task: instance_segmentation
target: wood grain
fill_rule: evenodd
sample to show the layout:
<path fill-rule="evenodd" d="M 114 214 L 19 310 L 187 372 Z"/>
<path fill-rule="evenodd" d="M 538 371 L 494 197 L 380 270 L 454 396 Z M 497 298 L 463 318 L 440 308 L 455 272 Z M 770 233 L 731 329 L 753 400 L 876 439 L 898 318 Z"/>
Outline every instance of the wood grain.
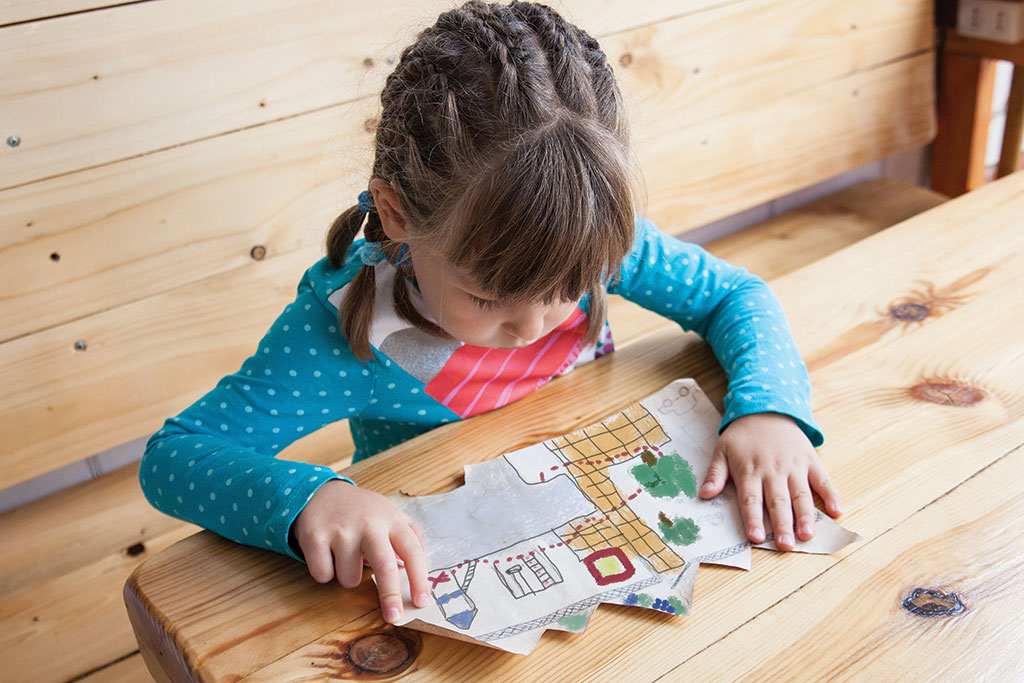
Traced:
<path fill-rule="evenodd" d="M 1018 482 L 1024 469 L 1024 448 L 1017 448 L 916 514 L 854 551 L 842 562 L 802 586 L 800 590 L 679 666 L 690 677 L 724 680 L 775 680 L 792 675 L 796 669 L 804 680 L 1020 680 L 1024 673 L 1024 660 L 1015 656 L 1021 636 L 1020 615 L 1024 608 L 1020 577 L 1024 575 L 1024 540 L 1016 530 L 1024 513 L 1024 492 Z M 916 615 L 902 605 L 921 586 L 956 598 L 964 612 L 948 615 Z"/>
<path fill-rule="evenodd" d="M 732 214 L 886 156 L 922 146 L 935 137 L 933 52 L 925 53 L 854 74 L 765 103 L 673 131 L 670 139 L 655 132 L 646 140 L 640 132 L 635 146 L 650 188 L 647 216 L 675 232 Z M 906 108 L 908 100 L 923 106 Z M 785 126 L 767 125 L 776 121 L 786 121 Z"/>
<path fill-rule="evenodd" d="M 997 331 L 1024 314 L 1024 274 L 1015 265 L 1024 253 L 1024 244 L 1014 219 L 1024 205 L 1024 175 L 1018 174 L 860 242 L 812 266 L 782 277 L 778 288 L 804 352 L 814 359 L 815 410 L 830 440 L 822 455 L 846 501 L 845 523 L 871 542 L 1024 441 L 1024 391 L 1015 379 L 1024 373 L 1020 339 Z M 238 547 L 204 532 L 147 561 L 133 576 L 127 588 L 148 610 L 158 606 L 158 623 L 170 624 L 187 663 L 212 679 L 262 675 L 290 663 L 292 676 L 326 677 L 332 657 L 352 637 L 379 629 L 371 585 L 349 592 L 313 586 L 290 561 Z M 674 621 L 659 615 L 602 607 L 584 636 L 546 635 L 534 656 L 521 658 L 428 635 L 422 636 L 422 652 L 403 678 L 490 677 L 506 679 L 572 679 L 656 678 L 728 634 L 854 552 L 856 546 L 834 556 L 817 557 L 756 553 L 750 573 L 705 568 L 696 587 L 694 616 Z M 346 470 L 365 486 L 388 492 L 431 493 L 457 485 L 461 466 L 582 425 L 678 376 L 695 375 L 717 401 L 722 393 L 721 375 L 703 345 L 673 331 L 662 331 L 551 384 L 536 394 L 497 412 L 438 430 Z M 838 354 L 829 351 L 865 318 L 876 318 L 878 301 L 892 301 L 919 284 L 919 278 L 932 279 L 937 289 L 957 288 L 960 304 L 911 324 L 895 324 Z M 333 625 L 317 620 L 298 637 L 293 615 L 308 593 L 298 592 L 293 602 L 254 609 L 248 596 L 255 582 L 267 586 L 270 595 L 291 591 L 299 584 L 334 606 Z M 983 389 L 986 399 L 969 407 L 913 399 L 907 392 L 912 386 L 939 377 Z M 967 329 L 978 332 L 958 346 L 950 342 Z M 836 314 L 818 305 L 819 297 L 833 303 Z M 200 578 L 196 558 L 204 558 Z"/>

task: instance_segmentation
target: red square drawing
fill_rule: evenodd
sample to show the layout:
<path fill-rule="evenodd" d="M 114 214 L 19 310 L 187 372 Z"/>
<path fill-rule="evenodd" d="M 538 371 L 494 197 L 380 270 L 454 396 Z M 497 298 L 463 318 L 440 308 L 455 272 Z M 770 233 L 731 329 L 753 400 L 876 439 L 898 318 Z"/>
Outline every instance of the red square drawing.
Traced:
<path fill-rule="evenodd" d="M 635 568 L 621 549 L 616 547 L 611 547 L 589 554 L 583 561 L 598 585 L 605 585 L 622 582 L 633 576 L 635 572 Z"/>

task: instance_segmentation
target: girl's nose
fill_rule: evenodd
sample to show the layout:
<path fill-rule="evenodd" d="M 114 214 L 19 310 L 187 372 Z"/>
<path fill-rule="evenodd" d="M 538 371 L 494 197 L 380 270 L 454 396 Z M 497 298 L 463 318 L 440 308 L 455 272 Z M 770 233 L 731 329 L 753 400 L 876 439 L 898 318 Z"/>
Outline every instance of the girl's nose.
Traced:
<path fill-rule="evenodd" d="M 518 338 L 527 342 L 532 342 L 539 338 L 543 332 L 544 326 L 544 312 L 541 308 L 536 310 L 524 310 L 520 311 L 508 321 L 506 328 L 511 334 Z"/>

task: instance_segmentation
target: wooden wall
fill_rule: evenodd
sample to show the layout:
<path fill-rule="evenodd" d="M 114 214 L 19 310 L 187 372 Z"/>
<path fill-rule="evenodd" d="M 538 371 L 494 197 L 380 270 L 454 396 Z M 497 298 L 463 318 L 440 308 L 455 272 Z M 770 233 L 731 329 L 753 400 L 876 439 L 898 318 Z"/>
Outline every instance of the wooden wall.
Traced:
<path fill-rule="evenodd" d="M 314 0 L 158 0 L 117 4 L 72 0 L 0 0 L 0 123 L 0 434 L 0 489 L 151 432 L 239 364 L 293 293 L 302 271 L 322 254 L 322 239 L 330 221 L 366 185 L 379 87 L 399 50 L 449 2 L 401 0 L 355 3 Z M 637 155 L 648 179 L 648 215 L 669 232 L 680 233 L 872 161 L 925 144 L 934 136 L 934 37 L 931 0 L 565 0 L 551 3 L 600 39 L 617 73 L 630 109 Z"/>

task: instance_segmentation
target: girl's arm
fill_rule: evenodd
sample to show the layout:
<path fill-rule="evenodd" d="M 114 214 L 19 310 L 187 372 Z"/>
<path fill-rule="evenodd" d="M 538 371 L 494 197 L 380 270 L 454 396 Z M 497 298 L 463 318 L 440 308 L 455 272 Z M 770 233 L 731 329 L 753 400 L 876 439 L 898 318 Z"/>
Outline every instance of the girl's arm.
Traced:
<path fill-rule="evenodd" d="M 729 476 L 733 477 L 748 537 L 756 543 L 765 540 L 763 509 L 767 505 L 777 546 L 785 550 L 794 548 L 794 520 L 797 536 L 805 541 L 813 536 L 815 514 L 811 488 L 823 497 L 827 510 L 833 517 L 841 513 L 841 501 L 814 449 L 824 441 L 810 411 L 810 380 L 777 300 L 762 279 L 713 256 L 700 247 L 668 237 L 647 220 L 638 217 L 635 245 L 620 269 L 619 280 L 609 285 L 609 292 L 622 295 L 679 323 L 684 329 L 696 331 L 708 341 L 729 379 L 718 443 L 701 491 L 701 497 L 713 497 L 722 491 Z"/>
<path fill-rule="evenodd" d="M 790 416 L 815 447 L 823 443 L 823 436 L 810 413 L 810 384 L 806 369 L 790 333 L 784 314 L 776 298 L 764 281 L 744 269 L 715 257 L 697 245 L 683 242 L 663 233 L 648 220 L 638 217 L 633 249 L 622 264 L 618 280 L 611 283 L 608 290 L 673 320 L 687 330 L 695 331 L 707 340 L 730 380 L 720 434 L 737 418 L 755 413 L 774 412 Z"/>
<path fill-rule="evenodd" d="M 209 529 L 232 540 L 302 559 L 288 539 L 292 524 L 316 491 L 328 481 L 342 478 L 327 467 L 276 459 L 277 455 L 293 441 L 337 420 L 358 415 L 373 395 L 373 364 L 361 365 L 350 352 L 338 330 L 335 315 L 318 299 L 305 278 L 295 299 L 278 318 L 255 351 L 236 373 L 222 378 L 215 388 L 177 416 L 169 419 L 149 441 L 140 468 L 140 483 L 148 499 L 159 510 Z"/>

